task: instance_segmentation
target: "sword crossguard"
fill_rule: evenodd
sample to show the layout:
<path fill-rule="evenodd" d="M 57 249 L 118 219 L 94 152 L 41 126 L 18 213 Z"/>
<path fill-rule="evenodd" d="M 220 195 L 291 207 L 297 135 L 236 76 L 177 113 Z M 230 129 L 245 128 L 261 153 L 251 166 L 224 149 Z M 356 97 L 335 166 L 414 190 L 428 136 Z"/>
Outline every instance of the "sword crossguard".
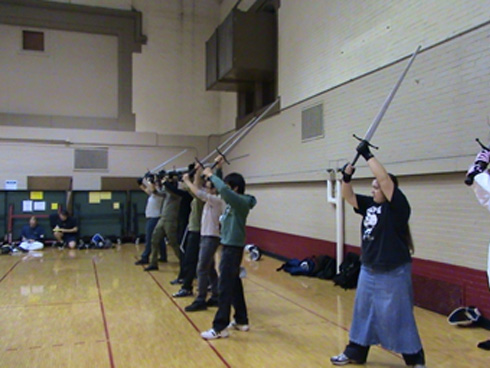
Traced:
<path fill-rule="evenodd" d="M 479 139 L 480 138 L 477 138 L 475 139 L 477 143 L 481 146 L 481 148 L 486 150 L 489 151 L 490 151 L 490 148 L 486 147 Z"/>
<path fill-rule="evenodd" d="M 353 134 L 353 137 L 362 142 L 363 141 L 365 141 L 369 147 L 373 147 L 371 148 L 378 150 L 379 148 L 378 146 L 372 145 L 369 141 L 365 140 L 362 138 L 361 138 L 355 134 Z"/>
<path fill-rule="evenodd" d="M 229 165 L 230 165 L 230 163 L 224 153 L 219 150 L 219 148 L 216 148 L 217 153 L 221 156 L 222 156 L 225 162 Z"/>

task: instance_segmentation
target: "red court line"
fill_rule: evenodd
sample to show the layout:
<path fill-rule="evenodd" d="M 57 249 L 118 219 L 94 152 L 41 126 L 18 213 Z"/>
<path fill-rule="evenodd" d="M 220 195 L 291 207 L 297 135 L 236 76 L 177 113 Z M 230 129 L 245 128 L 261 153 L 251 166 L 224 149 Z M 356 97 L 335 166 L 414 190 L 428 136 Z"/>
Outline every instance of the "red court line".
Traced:
<path fill-rule="evenodd" d="M 109 333 L 107 321 L 103 302 L 99 280 L 96 266 L 95 261 L 92 261 L 93 265 L 98 292 L 100 304 L 103 320 L 105 332 L 107 342 L 108 350 L 109 357 L 111 368 L 115 368 L 114 360 L 111 346 Z"/>
<path fill-rule="evenodd" d="M 152 273 L 148 273 L 155 282 L 163 292 L 178 309 L 199 334 L 200 333 L 199 329 L 188 315 L 175 301 L 171 296 L 163 287 L 160 282 L 156 279 Z M 207 340 L 205 340 L 206 342 L 219 358 L 225 365 L 227 368 L 231 368 L 231 366 L 216 348 Z"/>
<path fill-rule="evenodd" d="M 312 314 L 331 324 L 336 326 L 348 332 L 350 332 L 348 328 L 341 325 L 312 310 L 306 307 L 287 297 L 282 295 L 267 287 L 257 282 L 250 279 L 251 278 L 246 278 L 251 282 L 263 288 L 273 294 L 291 303 Z M 380 346 L 379 345 L 380 348 L 398 358 L 401 356 L 397 354 Z"/>
<path fill-rule="evenodd" d="M 7 272 L 0 280 L 0 284 L 11 272 L 22 260 L 18 260 Z"/>

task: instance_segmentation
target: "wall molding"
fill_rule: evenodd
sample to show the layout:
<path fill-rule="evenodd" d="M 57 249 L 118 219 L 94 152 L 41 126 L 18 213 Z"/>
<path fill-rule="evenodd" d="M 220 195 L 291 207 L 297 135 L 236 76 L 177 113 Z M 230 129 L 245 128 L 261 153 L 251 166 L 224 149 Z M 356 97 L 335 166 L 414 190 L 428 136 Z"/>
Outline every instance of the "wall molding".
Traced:
<path fill-rule="evenodd" d="M 93 119 L 91 124 L 87 118 L 73 117 L 59 117 L 20 115 L 23 126 L 52 127 L 53 123 L 58 127 L 57 121 L 63 122 L 62 126 L 66 127 L 70 122 L 77 122 L 82 125 L 75 128 L 105 129 L 127 131 L 135 131 L 135 116 L 132 111 L 132 53 L 141 51 L 141 46 L 147 42 L 147 37 L 142 34 L 142 13 L 134 10 L 130 11 L 44 1 L 30 0 L 0 0 L 0 23 L 9 25 L 50 29 L 116 36 L 118 40 L 118 115 L 117 120 Z M 13 114 L 0 114 L 0 125 L 16 125 L 20 119 Z M 109 123 L 109 127 L 104 127 L 104 123 Z"/>

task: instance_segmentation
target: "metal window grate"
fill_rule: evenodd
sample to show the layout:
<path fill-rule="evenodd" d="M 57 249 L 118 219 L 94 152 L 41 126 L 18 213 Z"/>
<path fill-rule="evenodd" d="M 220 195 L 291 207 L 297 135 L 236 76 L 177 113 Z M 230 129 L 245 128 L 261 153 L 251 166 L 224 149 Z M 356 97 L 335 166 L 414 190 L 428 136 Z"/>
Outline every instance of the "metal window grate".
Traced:
<path fill-rule="evenodd" d="M 324 136 L 323 111 L 323 103 L 316 105 L 302 110 L 302 122 L 301 126 L 302 136 L 302 140 L 303 142 L 325 137 Z"/>
<path fill-rule="evenodd" d="M 74 154 L 74 170 L 100 171 L 108 171 L 108 148 L 91 148 L 89 149 L 75 149 Z"/>

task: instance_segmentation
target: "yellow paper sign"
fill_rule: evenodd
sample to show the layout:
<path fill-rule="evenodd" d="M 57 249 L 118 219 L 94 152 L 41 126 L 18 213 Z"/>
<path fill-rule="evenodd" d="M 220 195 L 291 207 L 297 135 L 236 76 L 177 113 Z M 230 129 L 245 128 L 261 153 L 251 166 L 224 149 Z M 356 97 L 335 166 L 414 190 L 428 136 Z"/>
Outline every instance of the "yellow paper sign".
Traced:
<path fill-rule="evenodd" d="M 103 200 L 111 200 L 112 196 L 112 193 L 110 192 L 100 192 L 100 199 Z"/>
<path fill-rule="evenodd" d="M 41 191 L 31 191 L 30 194 L 30 199 L 33 200 L 43 200 L 43 192 Z"/>
<path fill-rule="evenodd" d="M 58 210 L 58 203 L 51 203 L 51 210 Z"/>
<path fill-rule="evenodd" d="M 119 210 L 120 208 L 120 203 L 118 202 L 114 202 L 113 205 L 113 209 L 115 210 Z"/>
<path fill-rule="evenodd" d="M 89 192 L 89 204 L 96 204 L 100 203 L 100 192 Z"/>

